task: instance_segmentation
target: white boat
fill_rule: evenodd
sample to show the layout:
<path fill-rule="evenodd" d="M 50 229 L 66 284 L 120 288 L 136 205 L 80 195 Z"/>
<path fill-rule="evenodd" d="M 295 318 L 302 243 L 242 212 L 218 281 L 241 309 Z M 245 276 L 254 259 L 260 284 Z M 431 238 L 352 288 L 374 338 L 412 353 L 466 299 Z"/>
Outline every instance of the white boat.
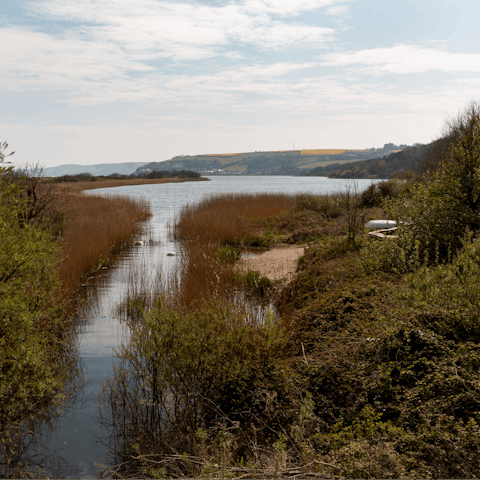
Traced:
<path fill-rule="evenodd" d="M 397 222 L 393 220 L 370 220 L 370 221 L 366 223 L 365 228 L 373 230 L 384 229 L 393 228 L 397 227 Z"/>

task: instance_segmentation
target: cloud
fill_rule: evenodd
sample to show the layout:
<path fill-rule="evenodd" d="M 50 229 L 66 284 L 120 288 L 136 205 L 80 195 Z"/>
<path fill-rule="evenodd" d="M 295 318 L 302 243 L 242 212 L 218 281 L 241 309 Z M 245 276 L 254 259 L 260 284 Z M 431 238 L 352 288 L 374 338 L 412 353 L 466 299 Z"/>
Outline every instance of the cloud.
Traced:
<path fill-rule="evenodd" d="M 0 29 L 0 45 L 6 46 L 1 53 L 3 70 L 0 79 L 0 86 L 6 91 L 52 91 L 56 100 L 81 105 L 92 105 L 119 102 L 152 102 L 159 105 L 196 106 L 225 106 L 238 101 L 235 96 L 241 92 L 262 95 L 276 95 L 288 90 L 288 82 L 280 79 L 284 75 L 312 68 L 316 64 L 307 62 L 298 63 L 282 62 L 267 64 L 257 62 L 251 65 L 234 65 L 215 69 L 211 71 L 203 70 L 201 74 L 195 71 L 179 74 L 162 72 L 148 63 L 151 58 L 148 54 L 131 54 L 114 42 L 79 41 L 67 35 L 60 37 L 16 27 Z"/>
<path fill-rule="evenodd" d="M 413 74 L 431 71 L 439 71 L 448 73 L 469 72 L 480 73 L 480 53 L 451 53 L 444 49 L 428 48 L 412 45 L 398 45 L 390 48 L 378 48 L 354 51 L 330 53 L 321 56 L 323 65 L 338 67 L 353 67 L 366 74 Z"/>
<path fill-rule="evenodd" d="M 80 42 L 67 36 L 55 37 L 51 35 L 22 28 L 0 28 L 0 49 L 2 60 L 2 74 L 0 81 L 2 86 L 13 90 L 32 89 L 75 89 L 80 81 L 88 81 L 92 83 L 118 78 L 126 78 L 126 72 L 144 73 L 153 72 L 153 68 L 145 63 L 143 58 L 126 54 L 119 46 L 113 43 Z"/>
<path fill-rule="evenodd" d="M 53 28 L 10 25 L 0 30 L 0 54 L 2 61 L 0 87 L 7 91 L 40 91 L 56 101 L 79 105 L 112 105 L 111 112 L 123 102 L 134 103 L 139 113 L 145 104 L 158 112 L 161 108 L 198 114 L 205 108 L 215 108 L 221 116 L 233 112 L 260 112 L 264 115 L 288 114 L 292 118 L 303 113 L 336 115 L 344 111 L 420 111 L 441 103 L 445 112 L 453 101 L 457 102 L 460 94 L 452 92 L 459 86 L 452 80 L 438 82 L 438 88 L 411 91 L 406 87 L 372 80 L 373 76 L 431 71 L 476 73 L 480 68 L 480 54 L 451 53 L 444 47 L 431 44 L 427 47 L 407 45 L 322 54 L 316 63 L 302 57 L 298 62 L 280 60 L 263 52 L 282 52 L 294 48 L 322 48 L 334 45 L 336 32 L 332 29 L 301 22 L 297 15 L 322 9 L 326 14 L 341 15 L 347 12 L 345 2 L 333 0 L 232 0 L 217 7 L 187 0 L 81 0 L 32 0 L 28 4 L 31 12 L 40 17 L 69 23 L 53 23 Z M 473 91 L 479 83 L 471 81 L 463 90 Z M 442 92 L 450 95 L 449 106 L 446 98 L 438 99 Z"/>
<path fill-rule="evenodd" d="M 30 0 L 27 4 L 30 13 L 44 19 L 70 23 L 54 23 L 54 28 L 9 25 L 0 29 L 0 55 L 2 59 L 2 72 L 0 84 L 5 90 L 18 91 L 32 90 L 53 91 L 57 100 L 78 104 L 99 104 L 120 101 L 140 101 L 171 102 L 187 98 L 196 103 L 189 91 L 183 93 L 178 86 L 192 84 L 203 93 L 210 89 L 204 84 L 209 81 L 223 92 L 240 91 L 266 93 L 272 86 L 280 83 L 275 77 L 307 68 L 304 63 L 258 62 L 262 52 L 324 47 L 332 41 L 335 31 L 330 28 L 306 24 L 287 18 L 335 4 L 339 0 L 233 0 L 221 6 L 206 5 L 186 0 L 81 0 Z M 189 74 L 177 75 L 171 73 L 180 65 L 184 70 L 187 65 L 194 65 Z M 212 91 L 212 102 L 219 103 L 220 93 Z M 232 71 L 220 63 L 225 58 L 229 59 L 228 65 L 235 65 Z M 238 50 L 248 47 L 249 59 Z M 244 67 L 247 59 L 253 64 L 251 69 Z"/>
<path fill-rule="evenodd" d="M 229 59 L 236 60 L 240 60 L 245 58 L 245 55 L 238 51 L 229 51 L 223 54 L 224 57 Z"/>
<path fill-rule="evenodd" d="M 164 0 L 159 1 L 147 0 L 81 0 L 33 0 L 28 4 L 30 11 L 37 15 L 83 25 L 76 33 L 99 42 L 114 42 L 132 52 L 150 52 L 154 55 L 181 60 L 196 60 L 218 55 L 217 47 L 239 42 L 266 49 L 301 48 L 305 46 L 322 46 L 335 33 L 332 29 L 292 22 L 287 18 L 334 4 L 339 0 L 256 0 L 232 1 L 222 6 L 203 5 L 195 2 Z"/>
<path fill-rule="evenodd" d="M 263 13 L 263 12 L 286 16 L 295 16 L 308 11 L 312 11 L 338 3 L 340 0 L 247 0 L 243 3 L 245 10 L 257 13 Z"/>
<path fill-rule="evenodd" d="M 350 7 L 348 6 L 335 6 L 335 7 L 328 8 L 326 13 L 330 15 L 334 15 L 336 16 L 340 15 L 343 15 L 349 12 Z"/>

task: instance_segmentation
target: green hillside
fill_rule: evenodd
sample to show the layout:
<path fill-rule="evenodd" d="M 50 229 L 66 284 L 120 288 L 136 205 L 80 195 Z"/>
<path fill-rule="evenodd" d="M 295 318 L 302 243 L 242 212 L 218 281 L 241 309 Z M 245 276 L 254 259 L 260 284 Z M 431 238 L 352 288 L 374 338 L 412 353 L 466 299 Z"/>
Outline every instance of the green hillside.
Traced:
<path fill-rule="evenodd" d="M 135 172 L 136 176 L 151 171 L 158 171 L 193 170 L 205 175 L 303 175 L 315 168 L 328 166 L 335 163 L 342 164 L 354 162 L 361 160 L 383 157 L 386 153 L 399 148 L 391 143 L 379 149 L 357 150 L 333 149 L 251 152 L 232 154 L 178 156 L 166 161 L 149 163 L 138 168 Z"/>
<path fill-rule="evenodd" d="M 428 145 L 417 145 L 408 147 L 401 151 L 377 158 L 360 161 L 358 161 L 353 164 L 346 165 L 339 162 L 317 167 L 308 171 L 305 175 L 312 176 L 327 176 L 331 178 L 367 178 L 376 179 L 380 178 L 384 179 L 391 178 L 397 175 L 411 171 L 417 172 L 418 168 L 420 164 L 432 147 L 432 143 Z"/>

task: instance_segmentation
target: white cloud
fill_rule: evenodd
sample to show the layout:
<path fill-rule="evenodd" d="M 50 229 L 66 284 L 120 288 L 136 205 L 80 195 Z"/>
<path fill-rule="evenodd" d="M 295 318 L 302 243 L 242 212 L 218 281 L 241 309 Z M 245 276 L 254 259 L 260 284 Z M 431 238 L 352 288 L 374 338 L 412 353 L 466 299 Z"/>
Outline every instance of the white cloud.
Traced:
<path fill-rule="evenodd" d="M 261 65 L 254 59 L 252 70 L 244 69 L 245 57 L 238 49 L 241 45 L 257 50 L 282 51 L 298 48 L 320 48 L 332 41 L 334 30 L 314 25 L 308 25 L 282 17 L 333 5 L 338 0 L 299 0 L 295 2 L 280 0 L 234 0 L 220 7 L 192 2 L 165 0 L 85 0 L 31 0 L 28 4 L 30 11 L 43 18 L 72 22 L 76 25 L 68 28 L 57 25 L 53 33 L 22 26 L 10 25 L 0 30 L 0 57 L 2 61 L 1 87 L 14 91 L 35 90 L 53 90 L 57 98 L 77 104 L 98 104 L 119 101 L 151 101 L 169 103 L 187 98 L 197 104 L 190 91 L 181 92 L 180 85 L 192 84 L 203 92 L 212 90 L 212 104 L 224 103 L 219 92 L 208 88 L 207 81 L 223 92 L 235 91 L 264 92 L 280 82 L 274 78 L 306 67 L 303 61 L 299 65 L 279 62 Z M 218 63 L 202 68 L 202 75 L 196 76 L 194 68 L 190 74 L 181 76 L 171 74 L 169 68 L 180 63 L 190 64 L 215 58 Z M 237 67 L 227 71 L 220 64 L 222 57 L 229 58 Z M 263 73 L 254 76 L 253 70 Z"/>
<path fill-rule="evenodd" d="M 354 51 L 331 53 L 322 55 L 323 65 L 341 67 L 355 67 L 363 73 L 378 74 L 408 74 L 432 71 L 438 71 L 450 73 L 467 72 L 480 73 L 480 53 L 451 53 L 444 49 L 428 48 L 412 45 L 398 45 L 390 48 L 378 48 Z"/>
<path fill-rule="evenodd" d="M 224 57 L 229 59 L 236 60 L 240 60 L 245 58 L 245 55 L 238 51 L 229 51 L 223 54 Z"/>
<path fill-rule="evenodd" d="M 304 12 L 309 11 L 317 10 L 324 7 L 337 3 L 342 0 L 246 0 L 243 4 L 246 10 L 257 13 L 267 12 L 279 15 L 290 16 L 298 15 Z"/>
<path fill-rule="evenodd" d="M 327 10 L 327 14 L 331 15 L 335 15 L 335 16 L 339 15 L 343 15 L 349 12 L 350 7 L 345 5 L 343 6 L 338 6 L 332 7 Z"/>
<path fill-rule="evenodd" d="M 238 41 L 266 49 L 299 48 L 303 46 L 321 46 L 335 32 L 331 29 L 289 22 L 284 17 L 290 17 L 336 3 L 339 0 L 257 0 L 233 1 L 221 6 L 203 5 L 195 2 L 164 0 L 160 1 L 146 0 L 84 0 L 34 0 L 29 3 L 31 11 L 39 15 L 82 24 L 81 35 L 102 42 L 113 42 L 132 52 L 150 52 L 155 55 L 182 60 L 207 58 L 217 54 L 216 47 L 225 46 Z"/>

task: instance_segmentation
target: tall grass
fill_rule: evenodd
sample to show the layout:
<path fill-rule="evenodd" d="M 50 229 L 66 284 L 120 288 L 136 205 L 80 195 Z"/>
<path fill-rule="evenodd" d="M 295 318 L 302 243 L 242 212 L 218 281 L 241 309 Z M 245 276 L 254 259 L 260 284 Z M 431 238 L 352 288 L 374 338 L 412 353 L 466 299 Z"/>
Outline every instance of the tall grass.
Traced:
<path fill-rule="evenodd" d="M 209 196 L 197 204 L 185 206 L 175 219 L 172 231 L 175 238 L 185 240 L 193 240 L 204 243 L 240 244 L 250 235 L 255 233 L 254 228 L 248 223 L 248 219 L 259 217 L 265 217 L 279 214 L 283 211 L 296 207 L 298 195 L 294 194 L 273 193 L 234 193 Z"/>
<path fill-rule="evenodd" d="M 187 206 L 171 226 L 171 233 L 185 239 L 173 270 L 159 268 L 156 279 L 147 274 L 149 267 L 141 267 L 129 276 L 125 300 L 118 310 L 130 327 L 132 335 L 128 345 L 123 346 L 111 378 L 104 386 L 100 423 L 109 430 L 111 461 L 120 466 L 105 470 L 104 475 L 111 477 L 114 471 L 123 476 L 165 477 L 194 476 L 222 477 L 241 457 L 252 460 L 260 450 L 252 443 L 271 444 L 272 432 L 264 425 L 280 423 L 284 415 L 291 416 L 287 367 L 284 363 L 287 352 L 288 335 L 281 323 L 268 309 L 259 309 L 235 283 L 234 264 L 219 253 L 225 237 L 236 238 L 254 233 L 246 220 L 259 214 L 258 195 L 244 196 L 235 208 L 235 195 L 223 196 L 224 202 L 213 196 L 196 206 Z M 279 201 L 264 205 L 263 212 L 280 213 Z M 218 216 L 220 211 L 229 218 L 241 218 L 238 222 L 232 220 L 227 228 Z M 290 199 L 282 204 L 284 209 L 293 206 Z M 209 201 L 217 208 L 209 209 Z"/>
<path fill-rule="evenodd" d="M 82 275 L 100 266 L 114 248 L 129 240 L 134 233 L 138 231 L 139 222 L 151 216 L 150 207 L 146 201 L 125 196 L 112 196 L 104 197 L 83 195 L 78 193 L 72 195 L 71 199 L 65 204 L 66 220 L 64 231 L 60 241 L 64 244 L 62 252 L 63 260 L 59 265 L 59 275 L 64 288 L 68 293 L 75 290 Z"/>
<path fill-rule="evenodd" d="M 251 220 L 258 217 L 277 215 L 294 207 L 297 203 L 297 195 L 278 193 L 234 193 L 209 196 L 197 204 L 185 206 L 169 226 L 170 233 L 175 239 L 184 241 L 184 253 L 180 262 L 182 283 L 179 293 L 187 304 L 200 304 L 211 299 L 226 298 L 233 302 L 245 293 L 240 293 L 234 264 L 224 259 L 218 252 L 223 245 L 247 246 L 268 246 L 269 242 L 258 228 L 254 226 Z"/>

